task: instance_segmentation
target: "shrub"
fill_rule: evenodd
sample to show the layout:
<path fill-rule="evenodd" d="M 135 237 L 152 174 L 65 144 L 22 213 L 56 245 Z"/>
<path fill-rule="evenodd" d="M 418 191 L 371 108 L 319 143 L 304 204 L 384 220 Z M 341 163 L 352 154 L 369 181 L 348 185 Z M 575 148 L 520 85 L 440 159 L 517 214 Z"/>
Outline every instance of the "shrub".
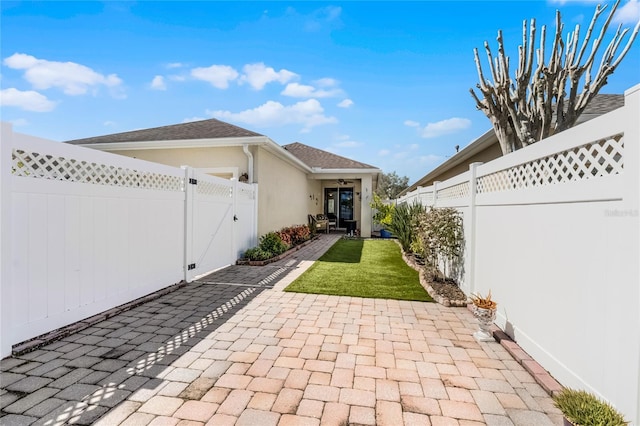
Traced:
<path fill-rule="evenodd" d="M 278 231 L 276 231 L 276 233 L 287 247 L 291 247 L 294 245 L 291 233 L 289 232 L 289 228 L 283 228 L 282 230 Z"/>
<path fill-rule="evenodd" d="M 307 225 L 294 225 L 296 226 L 287 227 L 277 232 L 283 242 L 289 247 L 298 245 L 308 240 L 311 235 L 311 231 Z"/>
<path fill-rule="evenodd" d="M 394 204 L 385 204 L 378 195 L 374 193 L 373 196 L 373 200 L 370 205 L 372 209 L 376 211 L 373 217 L 374 222 L 379 224 L 385 227 L 391 224 L 392 219 L 395 208 Z"/>
<path fill-rule="evenodd" d="M 302 243 L 310 238 L 310 228 L 306 225 L 297 225 L 288 227 L 276 232 L 270 232 L 260 237 L 259 247 L 250 248 L 244 252 L 243 259 L 258 261 L 270 259 L 283 253 L 291 247 Z"/>
<path fill-rule="evenodd" d="M 270 232 L 260 237 L 259 248 L 266 252 L 271 253 L 271 257 L 276 256 L 285 252 L 288 248 L 287 244 L 284 243 L 280 237 L 276 232 Z"/>
<path fill-rule="evenodd" d="M 258 247 L 254 247 L 245 251 L 243 258 L 248 260 L 257 261 L 266 260 L 272 257 L 271 253 L 265 251 Z"/>
<path fill-rule="evenodd" d="M 421 238 L 421 245 L 424 251 L 422 254 L 427 261 L 432 271 L 437 272 L 439 266 L 442 264 L 444 277 L 449 278 L 457 273 L 462 264 L 462 253 L 464 245 L 464 236 L 462 218 L 456 210 L 451 208 L 432 208 L 420 214 L 417 238 Z"/>

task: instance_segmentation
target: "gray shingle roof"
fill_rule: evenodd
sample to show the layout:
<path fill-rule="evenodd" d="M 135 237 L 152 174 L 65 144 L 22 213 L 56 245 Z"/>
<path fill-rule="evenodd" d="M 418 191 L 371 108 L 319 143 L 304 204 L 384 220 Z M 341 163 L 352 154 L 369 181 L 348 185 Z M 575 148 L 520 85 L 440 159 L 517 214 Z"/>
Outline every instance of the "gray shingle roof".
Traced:
<path fill-rule="evenodd" d="M 174 140 L 209 139 L 224 138 L 245 137 L 264 136 L 260 134 L 216 119 L 208 119 L 204 120 L 191 122 L 133 131 L 67 141 L 65 143 L 76 144 L 88 144 L 107 143 L 128 142 L 151 141 Z"/>
<path fill-rule="evenodd" d="M 375 169 L 376 167 L 350 159 L 325 151 L 297 142 L 282 146 L 285 149 L 310 167 L 333 169 Z"/>
<path fill-rule="evenodd" d="M 591 101 L 578 119 L 576 124 L 579 124 L 624 106 L 624 95 L 620 94 L 597 94 Z"/>

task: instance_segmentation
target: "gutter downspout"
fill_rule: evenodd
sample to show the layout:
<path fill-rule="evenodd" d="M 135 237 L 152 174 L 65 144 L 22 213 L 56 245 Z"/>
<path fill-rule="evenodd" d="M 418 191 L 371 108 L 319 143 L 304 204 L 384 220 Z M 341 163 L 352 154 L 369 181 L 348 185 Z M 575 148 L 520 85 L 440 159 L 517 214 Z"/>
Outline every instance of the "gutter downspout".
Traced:
<path fill-rule="evenodd" d="M 250 184 L 254 182 L 253 178 L 254 164 L 254 159 L 252 154 L 249 150 L 249 145 L 247 144 L 243 144 L 243 151 L 247 157 L 248 159 L 248 183 L 251 183 Z"/>

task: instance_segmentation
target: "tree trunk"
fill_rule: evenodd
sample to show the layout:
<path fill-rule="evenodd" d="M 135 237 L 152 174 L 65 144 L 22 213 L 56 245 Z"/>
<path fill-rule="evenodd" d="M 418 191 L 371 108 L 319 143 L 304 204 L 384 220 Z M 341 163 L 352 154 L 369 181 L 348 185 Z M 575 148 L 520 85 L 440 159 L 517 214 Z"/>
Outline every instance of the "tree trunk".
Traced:
<path fill-rule="evenodd" d="M 509 58 L 505 55 L 502 32 L 498 31 L 498 57 L 494 59 L 488 43 L 484 44 L 493 82 L 485 79 L 477 49 L 473 50 L 479 81 L 477 85 L 481 98 L 470 88 L 471 94 L 477 106 L 490 120 L 500 144 L 503 155 L 524 147 L 574 126 L 587 105 L 597 94 L 628 52 L 640 29 L 640 21 L 629 37 L 623 50 L 616 57 L 616 52 L 630 29 L 619 27 L 602 55 L 598 69 L 592 77 L 592 71 L 597 51 L 602 43 L 608 27 L 619 4 L 617 0 L 604 23 L 598 36 L 594 41 L 591 52 L 581 65 L 587 47 L 591 42 L 592 33 L 598 18 L 607 7 L 597 6 L 579 51 L 579 25 L 568 35 L 566 47 L 562 37 L 563 27 L 560 12 L 556 11 L 556 29 L 548 62 L 545 65 L 546 26 L 541 27 L 540 47 L 535 51 L 536 35 L 535 20 L 531 20 L 529 33 L 527 37 L 527 22 L 523 20 L 522 43 L 519 47 L 518 66 L 515 75 L 515 83 L 509 75 Z M 537 57 L 537 68 L 533 70 L 534 49 Z"/>

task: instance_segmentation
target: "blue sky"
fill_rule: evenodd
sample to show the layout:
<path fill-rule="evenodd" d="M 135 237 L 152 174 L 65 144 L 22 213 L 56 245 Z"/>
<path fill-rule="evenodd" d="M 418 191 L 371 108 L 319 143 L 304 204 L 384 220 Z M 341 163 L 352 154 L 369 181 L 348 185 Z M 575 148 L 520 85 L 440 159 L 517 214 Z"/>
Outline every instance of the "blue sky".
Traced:
<path fill-rule="evenodd" d="M 454 153 L 456 145 L 464 147 L 491 127 L 487 118 L 477 110 L 468 90 L 478 82 L 472 48 L 482 49 L 485 39 L 496 53 L 495 35 L 501 28 L 514 68 L 524 19 L 536 18 L 538 28 L 546 24 L 549 35 L 554 33 L 555 10 L 561 10 L 566 33 L 580 23 L 583 35 L 596 7 L 593 1 L 542 1 L 284 2 L 150 2 L 14 2 L 2 0 L 1 45 L 1 120 L 13 122 L 15 131 L 60 141 L 172 124 L 214 117 L 266 135 L 281 145 L 297 141 L 407 176 L 414 182 Z M 640 39 L 635 44 L 601 93 L 620 93 L 640 82 Z M 622 0 L 614 22 L 632 28 L 640 18 L 639 0 Z"/>

